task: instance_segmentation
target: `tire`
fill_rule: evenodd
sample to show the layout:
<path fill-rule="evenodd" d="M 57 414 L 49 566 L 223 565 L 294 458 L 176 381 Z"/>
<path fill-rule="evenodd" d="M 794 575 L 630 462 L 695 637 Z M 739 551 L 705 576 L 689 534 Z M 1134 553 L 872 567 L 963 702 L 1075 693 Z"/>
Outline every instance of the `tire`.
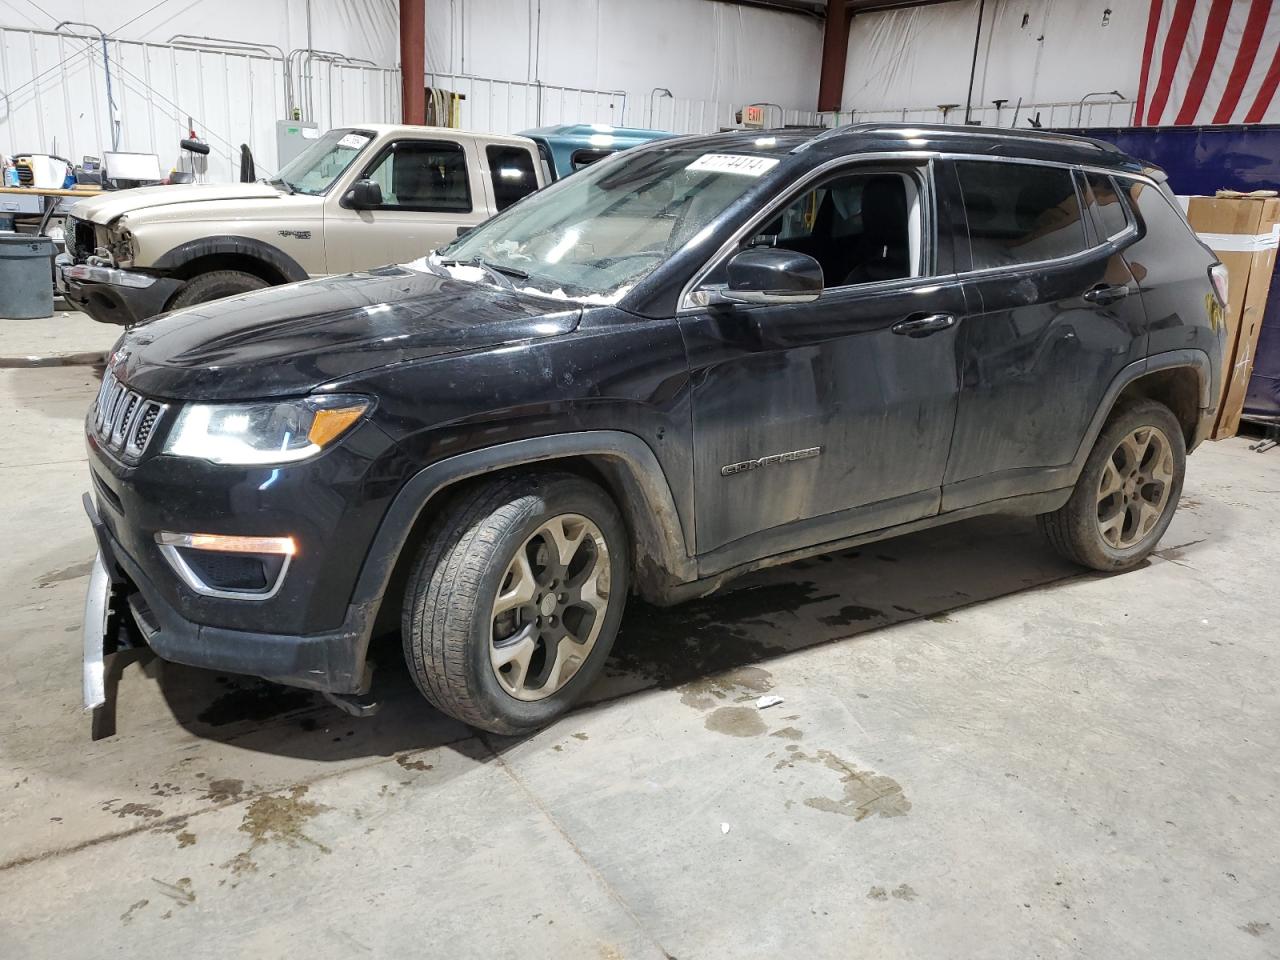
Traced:
<path fill-rule="evenodd" d="M 490 480 L 476 484 L 444 504 L 429 530 L 408 579 L 402 617 L 404 655 L 418 688 L 436 708 L 476 728 L 505 735 L 528 733 L 563 715 L 597 677 L 609 653 L 621 619 L 629 584 L 629 547 L 626 527 L 611 498 L 598 486 L 570 473 L 550 473 Z M 557 529 L 567 545 L 577 536 L 579 545 L 555 547 Z M 571 563 L 555 566 L 558 555 L 571 553 Z M 565 672 L 558 671 L 555 650 L 560 652 Z M 536 635 L 532 654 L 527 653 L 529 635 Z"/>
<path fill-rule="evenodd" d="M 221 270 L 198 275 L 187 282 L 170 302 L 169 309 L 177 309 L 193 305 L 262 289 L 271 284 L 259 277 L 242 271 L 230 270 Z"/>
<path fill-rule="evenodd" d="M 1142 399 L 1115 412 L 1098 437 L 1067 503 L 1057 511 L 1038 516 L 1039 526 L 1053 548 L 1068 560 L 1100 571 L 1113 572 L 1133 569 L 1149 556 L 1170 524 L 1182 492 L 1186 461 L 1185 441 L 1181 425 L 1166 405 Z M 1104 479 L 1110 491 L 1104 491 Z"/>

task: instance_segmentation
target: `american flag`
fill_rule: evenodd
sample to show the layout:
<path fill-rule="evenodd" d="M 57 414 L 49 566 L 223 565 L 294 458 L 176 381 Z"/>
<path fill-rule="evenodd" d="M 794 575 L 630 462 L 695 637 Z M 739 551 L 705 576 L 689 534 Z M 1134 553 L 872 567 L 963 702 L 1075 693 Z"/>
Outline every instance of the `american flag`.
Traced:
<path fill-rule="evenodd" d="M 1135 125 L 1187 125 L 1274 122 L 1280 119 L 1280 101 L 1275 97 L 1280 78 L 1280 3 L 1272 0 L 1151 0 L 1143 53 L 1141 78 L 1134 116 Z"/>

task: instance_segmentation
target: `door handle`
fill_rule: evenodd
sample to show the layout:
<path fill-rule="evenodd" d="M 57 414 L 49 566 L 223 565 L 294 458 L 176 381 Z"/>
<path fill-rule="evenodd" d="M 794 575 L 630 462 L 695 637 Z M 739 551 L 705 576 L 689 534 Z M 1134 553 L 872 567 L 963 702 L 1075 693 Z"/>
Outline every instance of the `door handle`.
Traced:
<path fill-rule="evenodd" d="M 1125 285 L 1113 285 L 1099 284 L 1083 294 L 1084 300 L 1101 305 L 1113 303 L 1129 295 L 1129 288 Z"/>
<path fill-rule="evenodd" d="M 948 329 L 955 325 L 956 319 L 954 315 L 946 314 L 932 314 L 930 315 L 914 315 L 898 322 L 890 328 L 892 333 L 917 338 L 924 337 L 943 330 Z"/>

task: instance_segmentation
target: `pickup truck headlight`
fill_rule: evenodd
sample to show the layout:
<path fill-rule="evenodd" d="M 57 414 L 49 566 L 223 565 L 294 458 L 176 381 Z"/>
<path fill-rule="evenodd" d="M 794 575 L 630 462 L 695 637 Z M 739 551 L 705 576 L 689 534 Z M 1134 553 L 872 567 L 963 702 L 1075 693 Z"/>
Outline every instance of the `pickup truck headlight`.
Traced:
<path fill-rule="evenodd" d="M 128 267 L 132 265 L 136 257 L 136 246 L 134 238 L 123 217 L 118 219 L 107 229 L 107 248 L 113 263 L 118 266 Z"/>
<path fill-rule="evenodd" d="M 231 465 L 268 465 L 301 461 L 317 454 L 352 427 L 371 406 L 369 399 L 356 396 L 333 395 L 281 401 L 241 404 L 189 404 L 182 409 L 165 443 L 164 453 Z"/>

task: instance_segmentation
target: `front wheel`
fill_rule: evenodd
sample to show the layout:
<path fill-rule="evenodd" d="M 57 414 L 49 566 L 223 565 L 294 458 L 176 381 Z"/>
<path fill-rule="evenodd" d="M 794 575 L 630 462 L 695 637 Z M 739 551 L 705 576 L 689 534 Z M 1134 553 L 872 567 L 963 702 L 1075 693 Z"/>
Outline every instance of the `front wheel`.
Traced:
<path fill-rule="evenodd" d="M 176 309 L 249 292 L 267 287 L 268 282 L 259 277 L 239 270 L 220 270 L 198 275 L 187 282 L 169 304 L 169 309 Z"/>
<path fill-rule="evenodd" d="M 599 674 L 617 632 L 628 588 L 628 543 L 625 525 L 609 496 L 595 484 L 571 474 L 558 473 L 484 481 L 445 504 L 427 536 L 409 580 L 401 621 L 405 657 L 420 691 L 436 708 L 473 726 L 499 734 L 520 734 L 536 729 L 565 712 Z"/>
<path fill-rule="evenodd" d="M 1113 416 L 1096 441 L 1068 502 L 1060 510 L 1039 516 L 1040 527 L 1052 546 L 1068 560 L 1103 571 L 1113 572 L 1134 568 L 1152 552 L 1173 518 L 1183 485 L 1186 460 L 1185 442 L 1181 426 L 1167 406 L 1147 399 L 1123 409 Z"/>

